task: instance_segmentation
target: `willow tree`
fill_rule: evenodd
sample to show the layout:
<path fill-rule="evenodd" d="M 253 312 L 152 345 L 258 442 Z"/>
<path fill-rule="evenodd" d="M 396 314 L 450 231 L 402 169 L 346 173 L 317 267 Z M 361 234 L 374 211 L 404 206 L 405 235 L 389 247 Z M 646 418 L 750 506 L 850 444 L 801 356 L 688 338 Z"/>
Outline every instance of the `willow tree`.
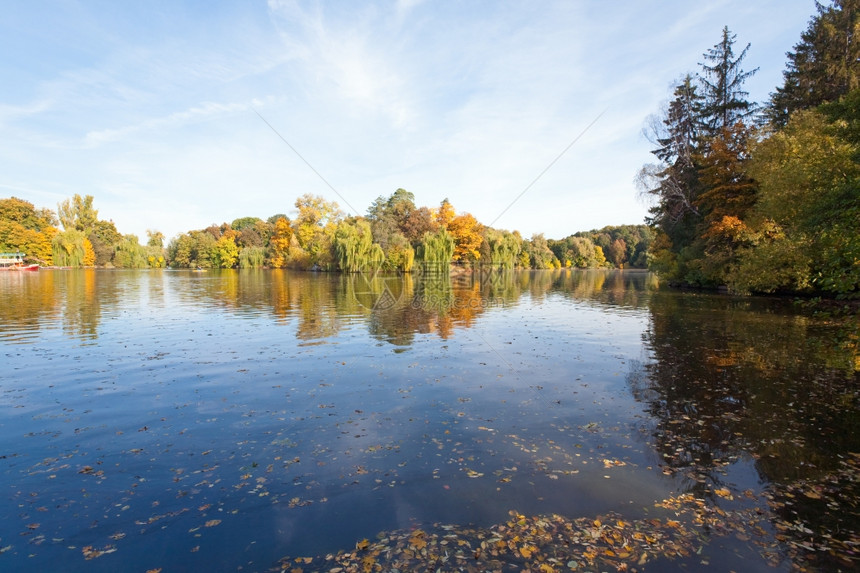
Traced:
<path fill-rule="evenodd" d="M 342 221 L 337 226 L 332 243 L 338 267 L 344 272 L 374 271 L 379 269 L 384 262 L 385 258 L 384 252 L 378 244 L 374 243 L 370 224 L 364 220 L 359 220 L 354 222 Z"/>
<path fill-rule="evenodd" d="M 443 228 L 441 228 L 434 233 L 426 232 L 419 249 L 419 255 L 424 267 L 427 268 L 433 267 L 446 270 L 451 263 L 455 248 L 455 242 L 454 237 Z"/>
<path fill-rule="evenodd" d="M 113 262 L 116 267 L 123 268 L 146 268 L 150 266 L 149 259 L 149 253 L 145 246 L 141 245 L 137 236 L 132 234 L 124 235 L 120 242 L 116 246 L 116 252 L 113 258 Z"/>
<path fill-rule="evenodd" d="M 75 229 L 68 229 L 55 235 L 52 242 L 53 252 L 53 261 L 54 265 L 62 267 L 73 267 L 92 266 L 95 262 L 95 255 L 91 243 L 83 231 Z"/>
<path fill-rule="evenodd" d="M 250 247 L 243 247 L 239 253 L 239 267 L 244 269 L 247 268 L 261 268 L 264 266 L 265 258 L 265 250 L 259 246 L 252 246 Z"/>
<path fill-rule="evenodd" d="M 514 234 L 503 230 L 487 229 L 485 235 L 490 248 L 490 264 L 496 267 L 504 269 L 513 269 L 516 265 L 517 259 L 522 247 L 522 239 L 518 234 Z"/>

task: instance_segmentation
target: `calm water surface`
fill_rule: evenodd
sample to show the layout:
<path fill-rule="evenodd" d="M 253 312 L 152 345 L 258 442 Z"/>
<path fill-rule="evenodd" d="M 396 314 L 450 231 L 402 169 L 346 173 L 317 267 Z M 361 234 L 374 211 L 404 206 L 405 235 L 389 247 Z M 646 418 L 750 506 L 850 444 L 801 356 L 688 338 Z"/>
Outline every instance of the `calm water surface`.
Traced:
<path fill-rule="evenodd" d="M 589 570 L 678 571 L 850 570 L 857 565 L 860 432 L 858 325 L 801 312 L 790 301 L 750 299 L 662 291 L 647 273 L 566 271 L 464 276 L 371 277 L 279 272 L 83 271 L 0 273 L 0 571 L 257 571 L 304 566 L 305 571 L 334 568 L 333 553 L 359 554 L 369 543 L 407 546 L 415 559 L 444 532 L 467 539 L 468 557 L 455 556 L 454 543 L 438 545 L 433 570 L 516 570 L 536 554 L 554 571 Z M 513 529 L 511 510 L 521 522 L 555 514 L 570 530 L 590 531 L 590 546 L 572 546 L 544 537 L 504 539 Z M 393 567 L 378 550 L 370 570 Z"/>

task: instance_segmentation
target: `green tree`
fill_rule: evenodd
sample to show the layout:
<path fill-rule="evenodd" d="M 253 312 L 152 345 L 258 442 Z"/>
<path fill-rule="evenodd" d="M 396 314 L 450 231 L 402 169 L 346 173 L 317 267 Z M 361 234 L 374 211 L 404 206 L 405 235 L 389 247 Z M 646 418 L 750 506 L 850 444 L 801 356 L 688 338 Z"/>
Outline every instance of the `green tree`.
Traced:
<path fill-rule="evenodd" d="M 788 60 L 783 85 L 772 94 L 766 114 L 773 124 L 780 127 L 785 125 L 793 112 L 813 108 L 825 102 L 834 102 L 851 91 L 860 87 L 860 0 L 835 0 L 831 6 L 816 2 L 817 14 L 811 19 L 807 29 L 802 33 L 800 42 L 787 54 Z"/>
<path fill-rule="evenodd" d="M 490 253 L 488 262 L 495 267 L 506 269 L 513 269 L 517 265 L 517 261 L 522 248 L 522 239 L 519 235 L 502 230 L 498 230 L 490 228 L 486 228 L 485 237 L 490 249 Z"/>
<path fill-rule="evenodd" d="M 543 234 L 533 234 L 531 239 L 525 242 L 523 246 L 523 251 L 528 254 L 530 267 L 534 269 L 550 269 L 558 267 L 561 263 L 550 249 L 547 241 Z"/>
<path fill-rule="evenodd" d="M 82 198 L 79 194 L 75 194 L 71 199 L 68 199 L 58 204 L 58 214 L 59 220 L 64 229 L 68 230 L 72 229 L 76 229 L 84 232 L 87 236 L 93 231 L 98 221 L 98 212 L 93 206 L 93 196 L 87 195 Z"/>
<path fill-rule="evenodd" d="M 198 230 L 183 234 L 170 241 L 167 250 L 168 257 L 171 266 L 189 268 L 194 267 L 209 268 L 213 266 L 211 255 L 216 241 L 208 231 Z"/>
<path fill-rule="evenodd" d="M 148 237 L 147 246 L 153 247 L 162 248 L 164 243 L 164 234 L 156 230 L 149 230 L 148 228 L 146 232 Z"/>
<path fill-rule="evenodd" d="M 385 257 L 384 253 L 379 244 L 374 243 L 370 224 L 364 220 L 342 221 L 338 224 L 333 241 L 333 246 L 338 267 L 341 271 L 350 273 L 369 270 L 374 271 L 379 269 L 383 264 Z"/>
<path fill-rule="evenodd" d="M 145 246 L 140 245 L 138 236 L 131 234 L 123 236 L 121 241 L 116 246 L 116 252 L 113 259 L 115 266 L 121 268 L 146 268 L 150 266 L 148 258 L 149 254 Z"/>
<path fill-rule="evenodd" d="M 121 242 L 123 237 L 118 231 L 112 221 L 107 221 L 97 220 L 88 234 L 88 237 L 92 245 L 95 256 L 95 265 L 104 266 L 112 264 L 116 251 L 117 245 Z"/>
<path fill-rule="evenodd" d="M 741 291 L 771 292 L 776 290 L 807 291 L 815 290 L 842 296 L 856 296 L 860 290 L 860 192 L 860 146 L 847 139 L 845 128 L 860 119 L 855 106 L 844 106 L 843 111 L 846 115 L 832 122 L 822 113 L 815 111 L 795 112 L 785 128 L 756 145 L 749 167 L 750 173 L 760 184 L 758 201 L 747 217 L 753 244 L 741 252 L 737 269 L 730 277 L 730 285 Z M 860 91 L 855 96 L 860 102 Z"/>
<path fill-rule="evenodd" d="M 647 165 L 640 171 L 637 182 L 640 190 L 653 201 L 646 221 L 660 229 L 677 245 L 686 245 L 692 241 L 700 216 L 695 202 L 700 191 L 699 170 L 696 158 L 700 156 L 702 112 L 703 99 L 689 74 L 675 87 L 674 98 L 668 107 L 662 120 L 652 122 L 652 132 L 648 136 L 658 147 L 651 152 L 659 159 L 659 163 Z"/>
<path fill-rule="evenodd" d="M 241 231 L 247 228 L 255 228 L 259 222 L 263 222 L 260 218 L 256 217 L 252 217 L 243 217 L 235 219 L 230 225 L 231 228 L 236 231 Z"/>
<path fill-rule="evenodd" d="M 388 245 L 388 250 L 384 252 L 385 261 L 387 269 L 403 272 L 410 272 L 413 268 L 415 257 L 415 251 L 408 240 L 402 234 L 396 234 L 391 236 Z"/>
<path fill-rule="evenodd" d="M 430 269 L 434 269 L 447 272 L 449 266 L 452 260 L 455 248 L 455 242 L 453 236 L 447 232 L 445 228 L 439 228 L 436 232 L 426 232 L 419 248 L 419 257 L 424 267 Z"/>
<path fill-rule="evenodd" d="M 740 122 L 746 122 L 757 110 L 757 106 L 747 99 L 748 93 L 743 88 L 745 81 L 757 72 L 758 68 L 746 72 L 740 67 L 750 47 L 749 43 L 736 58 L 733 49 L 736 36 L 729 31 L 728 27 L 723 27 L 721 41 L 703 54 L 704 62 L 699 63 L 703 73 L 700 77 L 703 93 L 702 119 L 707 135 L 716 137 L 724 128 L 729 128 Z"/>
<path fill-rule="evenodd" d="M 389 198 L 381 196 L 374 201 L 368 210 L 368 219 L 371 225 L 374 240 L 385 250 L 389 250 L 389 243 L 395 236 L 404 236 L 412 213 L 416 210 L 413 194 L 399 187 Z"/>
<path fill-rule="evenodd" d="M 265 250 L 260 246 L 243 247 L 239 253 L 239 267 L 243 269 L 250 268 L 262 268 L 265 261 Z"/>

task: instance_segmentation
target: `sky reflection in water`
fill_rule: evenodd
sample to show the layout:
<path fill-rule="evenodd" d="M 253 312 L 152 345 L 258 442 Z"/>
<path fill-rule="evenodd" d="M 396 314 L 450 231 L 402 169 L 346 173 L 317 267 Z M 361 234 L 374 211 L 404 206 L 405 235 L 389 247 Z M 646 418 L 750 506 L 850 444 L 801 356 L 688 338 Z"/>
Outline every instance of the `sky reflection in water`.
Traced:
<path fill-rule="evenodd" d="M 321 556 L 306 567 L 326 567 L 324 557 L 384 531 L 407 546 L 420 529 L 433 547 L 433 523 L 489 529 L 519 515 L 594 519 L 611 511 L 629 522 L 687 520 L 697 539 L 688 556 L 631 549 L 628 564 L 659 571 L 709 563 L 718 569 L 769 570 L 807 562 L 845 564 L 846 548 L 823 537 L 837 530 L 856 539 L 857 511 L 844 508 L 858 493 L 838 480 L 850 452 L 858 452 L 856 329 L 799 313 L 786 302 L 660 292 L 652 274 L 567 271 L 456 276 L 370 277 L 281 272 L 51 271 L 0 277 L 0 345 L 5 365 L 0 386 L 0 469 L 2 476 L 0 566 L 33 571 L 61 561 L 71 570 L 268 570 L 280 557 Z M 704 507 L 766 516 L 724 536 L 668 502 L 688 493 Z M 532 554 L 518 545 L 480 558 L 522 565 Z M 592 565 L 580 552 L 572 564 L 585 569 Z M 480 547 L 482 533 L 470 532 L 469 546 Z M 570 571 L 570 558 L 545 563 Z M 809 553 L 797 545 L 829 543 Z"/>

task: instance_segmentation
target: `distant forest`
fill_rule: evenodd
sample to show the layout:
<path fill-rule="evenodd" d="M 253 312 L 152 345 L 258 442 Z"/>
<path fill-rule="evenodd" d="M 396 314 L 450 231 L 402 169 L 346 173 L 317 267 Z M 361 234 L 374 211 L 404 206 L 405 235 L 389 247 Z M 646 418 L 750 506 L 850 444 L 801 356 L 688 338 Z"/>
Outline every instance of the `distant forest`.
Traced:
<path fill-rule="evenodd" d="M 165 237 L 158 231 L 148 231 L 146 245 L 135 235 L 121 235 L 111 221 L 100 220 L 91 196 L 75 196 L 59 204 L 56 213 L 48 209 L 36 209 L 31 203 L 14 197 L 0 200 L 0 251 L 21 251 L 40 264 L 67 267 L 90 266 L 132 268 L 184 267 L 189 268 L 285 268 L 350 272 L 370 270 L 410 272 L 415 265 L 490 265 L 500 269 L 607 268 L 647 268 L 649 246 L 655 234 L 647 225 L 627 225 L 577 233 L 561 240 L 546 239 L 541 233 L 526 239 L 519 234 L 482 225 L 469 213 L 458 214 L 447 198 L 437 208 L 417 207 L 412 193 L 400 188 L 388 197 L 379 196 L 363 217 L 346 217 L 337 204 L 315 195 L 303 195 L 295 201 L 296 214 L 293 219 L 278 213 L 265 220 L 251 216 L 180 234 L 165 245 Z"/>

